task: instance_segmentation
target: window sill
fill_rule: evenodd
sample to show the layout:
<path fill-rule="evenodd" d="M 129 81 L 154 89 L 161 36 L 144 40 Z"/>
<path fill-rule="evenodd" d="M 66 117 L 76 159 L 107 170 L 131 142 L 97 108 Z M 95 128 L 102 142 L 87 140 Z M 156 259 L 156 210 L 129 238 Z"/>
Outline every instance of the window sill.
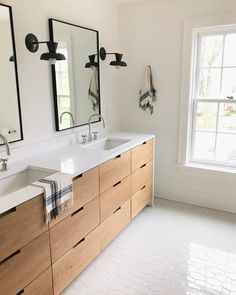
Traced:
<path fill-rule="evenodd" d="M 235 181 L 236 173 L 236 169 L 230 167 L 218 166 L 206 164 L 193 163 L 190 163 L 186 164 L 177 164 L 177 169 L 180 174 L 184 174 L 190 176 L 190 175 L 201 178 L 213 178 L 223 180 L 221 179 L 226 180 L 232 181 L 231 180 Z"/>

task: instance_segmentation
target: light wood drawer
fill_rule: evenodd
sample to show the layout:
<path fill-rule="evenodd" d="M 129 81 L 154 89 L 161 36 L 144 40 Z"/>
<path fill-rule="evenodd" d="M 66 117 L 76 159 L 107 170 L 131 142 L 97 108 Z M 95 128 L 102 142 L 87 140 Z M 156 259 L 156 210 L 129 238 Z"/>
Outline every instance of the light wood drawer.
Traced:
<path fill-rule="evenodd" d="M 90 203 L 79 209 L 62 221 L 50 229 L 50 233 L 52 261 L 54 262 L 74 246 L 77 242 L 83 238 L 97 226 L 98 226 L 100 222 L 99 203 L 99 198 L 97 197 L 96 199 L 90 202 Z"/>
<path fill-rule="evenodd" d="M 103 222 L 101 224 L 101 249 L 104 249 L 119 233 L 123 228 L 125 228 L 130 221 L 130 201 L 129 199 L 126 203 L 116 209 L 113 214 L 109 217 Z"/>
<path fill-rule="evenodd" d="M 151 182 L 152 182 L 153 176 L 153 162 L 152 160 L 150 161 L 139 168 L 139 169 L 132 173 L 132 189 L 131 194 L 133 195 L 140 191 L 142 188 L 144 186 Z"/>
<path fill-rule="evenodd" d="M 131 195 L 131 175 L 130 175 L 120 181 L 112 187 L 103 193 L 100 197 L 100 203 L 101 221 L 105 220 L 108 217 L 113 214 L 114 211 L 122 205 L 128 200 L 130 199 Z"/>
<path fill-rule="evenodd" d="M 66 210 L 66 212 L 50 222 L 50 227 L 54 226 L 56 224 L 67 217 L 68 216 L 76 210 L 88 203 L 99 195 L 99 169 L 100 168 L 96 167 L 74 178 L 73 183 L 73 193 L 74 203 L 73 207 L 68 210 Z"/>
<path fill-rule="evenodd" d="M 79 275 L 82 270 L 86 268 L 86 267 L 100 252 L 100 227 L 98 227 L 93 231 L 81 241 L 79 242 L 69 251 L 60 259 L 53 265 L 54 290 L 54 295 L 60 294 L 65 287 L 77 276 Z"/>
<path fill-rule="evenodd" d="M 147 185 L 140 191 L 133 196 L 132 197 L 132 206 L 131 204 L 132 211 L 132 218 L 136 216 L 145 206 L 151 202 L 152 198 L 152 183 L 150 183 Z"/>
<path fill-rule="evenodd" d="M 153 159 L 153 140 L 148 140 L 142 144 L 132 149 L 132 172 L 136 170 L 146 163 Z"/>
<path fill-rule="evenodd" d="M 26 286 L 31 282 L 50 266 L 49 234 L 50 233 L 46 232 L 22 248 L 13 255 L 0 263 L 0 294 L 9 295 L 15 295 L 21 291 Z"/>
<path fill-rule="evenodd" d="M 0 215 L 0 261 L 4 260 L 7 257 L 16 251 L 24 246 L 29 242 L 47 230 L 48 226 L 45 222 L 43 204 L 43 195 L 34 198 Z"/>
<path fill-rule="evenodd" d="M 111 187 L 123 178 L 127 176 L 131 173 L 131 151 L 129 151 L 119 155 L 112 159 L 100 165 L 100 193 L 102 193 L 106 190 Z"/>
<path fill-rule="evenodd" d="M 31 283 L 25 288 L 22 291 L 22 295 L 53 295 L 52 275 L 52 271 L 51 267 L 45 271 Z"/>

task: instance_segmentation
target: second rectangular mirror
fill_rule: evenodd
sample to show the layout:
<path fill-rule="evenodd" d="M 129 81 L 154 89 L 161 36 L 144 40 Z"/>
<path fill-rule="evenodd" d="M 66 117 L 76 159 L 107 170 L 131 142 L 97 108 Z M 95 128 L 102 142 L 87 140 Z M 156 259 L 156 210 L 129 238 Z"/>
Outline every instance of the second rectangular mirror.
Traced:
<path fill-rule="evenodd" d="M 58 43 L 58 48 L 57 52 L 64 54 L 66 58 L 66 60 L 56 62 L 52 67 L 53 86 L 56 124 L 56 130 L 59 131 L 87 124 L 89 116 L 95 113 L 100 113 L 100 90 L 99 67 L 99 60 L 97 56 L 99 48 L 98 31 L 82 27 L 76 25 L 53 19 L 49 19 L 50 39 Z M 91 55 L 96 55 L 96 67 L 89 68 L 85 68 L 86 63 L 88 63 L 89 57 Z"/>

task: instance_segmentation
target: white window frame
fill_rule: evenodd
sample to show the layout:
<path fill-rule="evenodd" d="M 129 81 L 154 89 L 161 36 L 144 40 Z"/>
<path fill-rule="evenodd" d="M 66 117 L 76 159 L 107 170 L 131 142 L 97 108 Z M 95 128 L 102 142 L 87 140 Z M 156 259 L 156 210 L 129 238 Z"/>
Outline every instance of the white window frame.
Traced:
<path fill-rule="evenodd" d="M 194 19 L 185 20 L 184 25 L 183 44 L 182 67 L 181 97 L 180 104 L 179 136 L 179 141 L 178 164 L 181 166 L 187 166 L 194 167 L 195 163 L 191 162 L 191 154 L 190 156 L 192 140 L 191 138 L 193 125 L 193 103 L 192 96 L 195 90 L 195 81 L 194 76 L 196 76 L 196 66 L 194 69 L 193 65 L 197 65 L 196 61 L 197 57 L 197 53 L 196 46 L 198 46 L 198 36 L 199 32 L 216 30 L 218 32 L 223 30 L 236 28 L 236 14 L 230 14 L 232 15 L 227 15 Z M 218 165 L 213 164 L 212 170 L 217 170 L 217 166 L 220 170 L 223 168 Z M 209 170 L 209 161 L 206 164 Z M 204 164 L 204 161 L 198 164 Z M 231 169 L 235 169 L 235 167 Z"/>

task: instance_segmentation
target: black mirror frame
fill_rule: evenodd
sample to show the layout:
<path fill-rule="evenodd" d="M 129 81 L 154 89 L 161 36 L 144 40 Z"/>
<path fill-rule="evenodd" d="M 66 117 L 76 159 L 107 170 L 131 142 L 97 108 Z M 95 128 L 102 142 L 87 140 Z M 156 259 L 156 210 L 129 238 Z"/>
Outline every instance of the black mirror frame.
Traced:
<path fill-rule="evenodd" d="M 9 9 L 9 15 L 11 30 L 12 47 L 13 51 L 14 60 L 15 76 L 16 90 L 17 94 L 18 112 L 19 117 L 20 133 L 20 139 L 15 140 L 13 141 L 9 141 L 9 143 L 19 142 L 20 141 L 24 140 L 23 132 L 22 117 L 21 107 L 20 98 L 19 82 L 18 77 L 17 57 L 16 52 L 15 40 L 14 29 L 13 18 L 12 7 L 8 5 L 0 3 L 0 6 L 3 6 Z M 2 144 L 0 144 L 0 145 L 4 145 Z"/>
<path fill-rule="evenodd" d="M 58 106 L 57 97 L 57 93 L 56 74 L 55 65 L 51 65 L 52 76 L 53 96 L 54 103 L 55 121 L 55 125 L 56 131 L 63 131 L 87 125 L 88 123 L 77 125 L 68 128 L 62 129 L 60 129 L 59 119 Z M 83 29 L 90 31 L 92 31 L 96 33 L 97 41 L 97 51 L 96 53 L 99 57 L 99 31 L 85 27 L 77 25 L 67 22 L 52 18 L 51 17 L 48 21 L 49 25 L 49 35 L 50 41 L 54 42 L 57 42 L 56 40 L 54 41 L 53 26 L 53 21 L 56 21 L 64 24 L 69 25 Z M 99 114 L 101 114 L 101 100 L 100 79 L 100 62 L 98 57 L 98 76 L 99 96 Z M 97 118 L 99 119 L 91 123 L 96 123 L 101 121 L 101 118 Z"/>

